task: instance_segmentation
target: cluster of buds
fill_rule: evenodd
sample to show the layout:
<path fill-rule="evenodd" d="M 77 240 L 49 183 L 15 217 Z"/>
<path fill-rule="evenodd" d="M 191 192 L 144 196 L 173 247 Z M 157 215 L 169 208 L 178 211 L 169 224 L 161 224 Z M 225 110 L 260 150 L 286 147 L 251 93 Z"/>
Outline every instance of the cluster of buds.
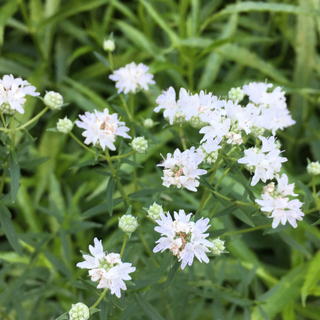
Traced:
<path fill-rule="evenodd" d="M 219 238 L 212 240 L 213 239 L 208 239 L 213 243 L 213 247 L 210 248 L 210 251 L 215 255 L 219 255 L 224 252 L 225 252 L 225 244 L 224 246 L 225 241 L 221 240 L 219 239 L 221 238 Z"/>
<path fill-rule="evenodd" d="M 88 307 L 84 304 L 80 302 L 76 303 L 78 304 L 73 304 L 72 307 L 69 312 L 69 319 L 72 320 L 86 320 L 90 318 L 90 312 Z"/>
<path fill-rule="evenodd" d="M 161 205 L 158 205 L 158 204 L 154 202 L 153 205 L 151 205 L 147 211 L 148 212 L 148 216 L 154 221 L 160 218 L 160 214 L 163 213 L 163 209 Z"/>
<path fill-rule="evenodd" d="M 70 133 L 73 127 L 73 122 L 66 117 L 63 119 L 59 119 L 58 123 L 57 124 L 57 130 L 62 133 L 66 134 Z"/>
<path fill-rule="evenodd" d="M 131 215 L 127 215 L 129 214 L 125 215 L 123 215 L 120 219 L 119 217 L 119 221 L 118 225 L 121 230 L 126 233 L 130 236 L 136 230 L 139 225 L 137 221 L 137 218 Z"/>
<path fill-rule="evenodd" d="M 317 160 L 317 162 L 312 162 L 307 165 L 307 172 L 311 175 L 319 175 L 320 173 L 320 164 Z"/>
<path fill-rule="evenodd" d="M 139 153 L 145 153 L 148 147 L 148 143 L 146 139 L 143 137 L 137 137 L 133 139 L 131 145 L 133 150 Z"/>
<path fill-rule="evenodd" d="M 59 110 L 63 105 L 63 98 L 59 93 L 52 91 L 50 91 L 46 93 L 44 97 L 44 104 L 50 108 L 52 110 Z"/>
<path fill-rule="evenodd" d="M 228 94 L 229 99 L 235 101 L 242 101 L 245 95 L 245 94 L 240 87 L 236 87 L 238 88 L 231 88 Z"/>

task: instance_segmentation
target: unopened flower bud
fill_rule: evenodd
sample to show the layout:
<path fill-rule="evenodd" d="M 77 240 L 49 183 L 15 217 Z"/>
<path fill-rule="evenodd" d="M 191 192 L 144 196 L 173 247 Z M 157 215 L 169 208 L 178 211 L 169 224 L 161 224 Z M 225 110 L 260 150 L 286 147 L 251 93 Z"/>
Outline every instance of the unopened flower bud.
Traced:
<path fill-rule="evenodd" d="M 173 124 L 183 124 L 185 121 L 186 114 L 185 114 L 181 111 L 180 111 L 176 112 L 176 113 L 173 120 Z"/>
<path fill-rule="evenodd" d="M 63 98 L 59 93 L 52 91 L 50 91 L 46 93 L 44 97 L 44 104 L 49 107 L 53 110 L 58 110 L 62 107 L 63 103 Z"/>
<path fill-rule="evenodd" d="M 154 123 L 152 119 L 148 118 L 144 120 L 144 124 L 143 122 L 145 128 L 152 128 Z"/>
<path fill-rule="evenodd" d="M 308 164 L 307 168 L 307 172 L 311 175 L 319 175 L 320 173 L 320 165 L 318 161 L 316 162 L 312 162 Z"/>
<path fill-rule="evenodd" d="M 236 88 L 231 88 L 231 89 L 228 94 L 229 99 L 235 101 L 239 101 L 243 100 L 243 99 L 245 95 L 244 93 L 240 87 Z"/>
<path fill-rule="evenodd" d="M 192 127 L 196 129 L 200 129 L 209 124 L 207 123 L 202 121 L 200 117 L 198 116 L 194 116 L 190 118 L 189 122 Z"/>
<path fill-rule="evenodd" d="M 216 238 L 218 239 L 210 240 L 213 244 L 213 247 L 211 248 L 210 249 L 212 253 L 216 255 L 220 255 L 223 251 L 224 253 L 225 248 L 224 243 L 225 241 L 220 240 L 220 238 Z"/>
<path fill-rule="evenodd" d="M 66 117 L 63 119 L 59 119 L 58 123 L 57 124 L 57 130 L 62 133 L 67 134 L 72 131 L 73 125 L 72 121 Z"/>
<path fill-rule="evenodd" d="M 148 147 L 148 145 L 147 140 L 143 137 L 137 137 L 133 139 L 131 145 L 133 150 L 139 153 L 145 153 Z"/>
<path fill-rule="evenodd" d="M 148 215 L 151 219 L 156 220 L 160 218 L 160 214 L 163 213 L 163 209 L 161 205 L 158 205 L 158 204 L 154 202 L 154 204 L 149 207 L 148 211 Z"/>
<path fill-rule="evenodd" d="M 273 194 L 275 186 L 274 182 L 269 183 L 266 187 L 265 185 L 263 188 L 264 195 L 265 194 Z"/>
<path fill-rule="evenodd" d="M 216 161 L 218 157 L 218 150 L 213 151 L 209 153 L 208 154 L 202 146 L 200 146 L 202 153 L 203 151 L 204 156 L 205 156 L 203 161 L 206 163 L 211 164 L 215 162 L 216 162 Z"/>
<path fill-rule="evenodd" d="M 16 110 L 11 108 L 10 104 L 6 102 L 5 102 L 1 104 L 0 108 L 0 112 L 3 112 L 1 113 L 9 115 L 13 115 L 17 112 Z"/>
<path fill-rule="evenodd" d="M 90 318 L 90 312 L 88 307 L 84 304 L 80 302 L 78 303 L 72 306 L 72 307 L 69 312 L 69 319 L 72 320 L 86 320 Z"/>
<path fill-rule="evenodd" d="M 118 225 L 120 229 L 124 232 L 129 234 L 130 235 L 136 230 L 139 225 L 137 221 L 137 218 L 132 216 L 133 215 L 124 215 L 120 218 L 119 219 L 119 223 Z"/>
<path fill-rule="evenodd" d="M 103 48 L 105 51 L 109 51 L 111 52 L 115 50 L 115 42 L 113 40 L 109 39 L 107 40 L 106 38 L 103 43 Z"/>

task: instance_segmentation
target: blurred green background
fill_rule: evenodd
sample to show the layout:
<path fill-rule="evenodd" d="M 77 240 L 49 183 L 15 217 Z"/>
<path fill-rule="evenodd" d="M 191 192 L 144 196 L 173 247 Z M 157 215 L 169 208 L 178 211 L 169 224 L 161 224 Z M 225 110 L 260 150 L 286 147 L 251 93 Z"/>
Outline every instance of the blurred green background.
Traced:
<path fill-rule="evenodd" d="M 152 113 L 158 95 L 170 86 L 177 89 L 184 87 L 193 92 L 206 90 L 218 96 L 226 96 L 230 88 L 254 81 L 267 81 L 286 90 L 287 103 L 296 125 L 278 134 L 288 160 L 284 169 L 292 181 L 302 181 L 296 185 L 307 210 L 314 207 L 314 201 L 308 189 L 312 184 L 306 172 L 307 159 L 320 161 L 320 123 L 319 119 L 320 77 L 319 37 L 320 33 L 320 2 L 316 0 L 285 1 L 159 0 L 145 1 L 89 0 L 7 0 L 1 0 L 0 7 L 0 74 L 12 74 L 28 80 L 43 95 L 46 90 L 59 91 L 70 105 L 59 111 L 47 113 L 30 132 L 37 139 L 22 160 L 29 163 L 23 171 L 17 202 L 10 207 L 15 227 L 24 250 L 22 257 L 13 251 L 2 233 L 0 244 L 0 318 L 21 320 L 53 319 L 69 309 L 72 303 L 83 301 L 93 303 L 97 297 L 78 278 L 86 278 L 86 274 L 74 265 L 82 259 L 79 249 L 86 251 L 95 236 L 103 240 L 108 252 L 120 252 L 123 235 L 117 228 L 118 216 L 126 212 L 122 204 L 115 206 L 112 218 L 104 207 L 95 207 L 105 202 L 108 178 L 95 171 L 101 168 L 80 165 L 93 158 L 67 136 L 45 130 L 56 126 L 56 122 L 66 116 L 73 120 L 86 111 L 108 109 L 121 114 L 114 84 L 109 78 L 110 70 L 100 55 L 107 57 L 102 48 L 103 40 L 113 33 L 116 45 L 113 57 L 115 69 L 134 61 L 148 65 L 156 83 L 149 91 L 137 94 L 135 98 L 136 110 L 135 116 L 137 133 L 146 134 L 152 146 L 147 154 L 136 158 L 143 168 L 138 168 L 139 188 L 143 190 L 161 187 L 161 172 L 155 166 L 165 154 L 180 146 L 179 135 L 169 127 L 161 129 L 165 123 L 161 115 Z M 318 218 L 318 212 L 308 215 L 296 230 L 289 228 L 282 232 L 263 235 L 261 230 L 225 237 L 229 253 L 207 265 L 199 263 L 177 274 L 174 281 L 166 280 L 172 260 L 171 253 L 153 255 L 151 251 L 157 238 L 152 223 L 145 221 L 143 208 L 158 200 L 166 209 L 171 211 L 181 208 L 195 212 L 200 201 L 201 195 L 172 189 L 163 193 L 141 194 L 135 203 L 133 212 L 144 222 L 131 240 L 126 259 L 138 268 L 125 301 L 111 297 L 91 319 L 320 319 L 320 286 L 316 283 L 320 278 L 320 256 L 316 253 L 320 245 L 319 227 L 310 225 Z M 238 210 L 235 214 L 215 219 L 211 223 L 214 229 L 228 228 L 229 233 L 266 224 L 270 221 L 260 216 L 251 218 L 251 212 Z M 23 123 L 43 109 L 42 101 L 33 98 L 26 101 L 25 114 L 18 117 Z M 161 123 L 146 133 L 141 126 L 142 120 L 148 116 Z M 133 168 L 128 165 L 123 170 L 130 174 L 122 179 L 127 191 L 134 192 L 130 176 Z M 188 146 L 200 137 L 193 129 L 185 129 Z M 231 178 L 224 183 L 225 192 L 237 193 L 237 186 Z M 74 128 L 74 133 L 81 139 L 81 131 Z M 312 294 L 304 307 L 305 297 Z"/>

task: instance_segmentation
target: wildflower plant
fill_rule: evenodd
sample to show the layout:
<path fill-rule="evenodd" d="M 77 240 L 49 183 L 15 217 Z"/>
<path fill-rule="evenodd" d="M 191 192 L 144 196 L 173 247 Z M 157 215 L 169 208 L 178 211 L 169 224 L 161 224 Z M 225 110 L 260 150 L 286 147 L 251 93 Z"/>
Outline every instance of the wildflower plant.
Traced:
<path fill-rule="evenodd" d="M 295 4 L 249 2 L 226 4 L 220 1 L 148 1 L 128 2 L 80 1 L 77 7 L 67 0 L 63 3 L 33 1 L 29 7 L 22 1 L 8 1 L 4 5 L 0 43 L 3 56 L 0 60 L 0 162 L 1 166 L 0 191 L 0 315 L 5 319 L 54 319 L 58 320 L 117 319 L 294 319 L 317 319 L 319 313 L 319 229 L 319 118 L 318 109 L 320 90 L 315 14 L 320 9 L 312 0 Z"/>

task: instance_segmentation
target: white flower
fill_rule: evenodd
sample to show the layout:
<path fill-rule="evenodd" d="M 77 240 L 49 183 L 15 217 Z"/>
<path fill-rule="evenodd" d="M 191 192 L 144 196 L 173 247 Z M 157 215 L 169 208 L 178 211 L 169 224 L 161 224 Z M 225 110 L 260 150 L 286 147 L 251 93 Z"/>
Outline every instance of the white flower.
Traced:
<path fill-rule="evenodd" d="M 108 109 L 103 109 L 105 111 L 101 112 L 94 110 L 94 113 L 85 112 L 85 115 L 79 115 L 79 118 L 83 121 L 77 121 L 75 125 L 86 130 L 81 134 L 86 138 L 84 143 L 88 145 L 88 144 L 93 143 L 93 145 L 97 145 L 98 142 L 104 151 L 106 147 L 112 150 L 116 150 L 114 143 L 117 135 L 122 137 L 132 139 L 126 132 L 130 130 L 128 127 L 126 127 L 124 122 L 120 122 L 116 113 L 110 115 Z"/>
<path fill-rule="evenodd" d="M 248 167 L 254 169 L 254 175 L 251 182 L 252 186 L 256 185 L 260 179 L 264 182 L 269 179 L 273 179 L 275 174 L 281 170 L 281 163 L 287 161 L 287 158 L 278 156 L 282 152 L 276 148 L 275 140 L 274 136 L 267 138 L 260 136 L 258 137 L 262 142 L 262 149 L 253 148 L 245 150 L 244 152 L 246 156 L 238 160 L 239 163 L 247 164 Z"/>
<path fill-rule="evenodd" d="M 196 187 L 200 186 L 198 180 L 199 176 L 205 174 L 207 170 L 198 169 L 198 165 L 204 160 L 204 155 L 200 148 L 196 150 L 193 146 L 191 149 L 188 149 L 182 152 L 178 149 L 176 149 L 173 155 L 169 153 L 162 163 L 157 165 L 164 167 L 163 185 L 167 187 L 171 185 L 177 186 L 179 188 L 184 187 L 189 190 L 193 191 L 197 191 Z"/>
<path fill-rule="evenodd" d="M 23 106 L 26 100 L 25 96 L 28 95 L 34 96 L 38 96 L 40 93 L 35 92 L 36 88 L 33 86 L 31 86 L 29 82 L 20 78 L 14 78 L 13 75 L 4 75 L 2 80 L 0 80 L 0 107 L 5 106 L 3 107 L 10 106 L 9 114 L 13 114 L 14 111 L 17 111 L 23 115 L 24 111 Z"/>
<path fill-rule="evenodd" d="M 82 255 L 85 261 L 77 264 L 78 267 L 82 268 L 89 269 L 89 273 L 92 281 L 99 281 L 97 288 L 108 288 L 111 290 L 111 294 L 115 294 L 119 299 L 121 295 L 120 289 L 126 290 L 126 286 L 124 280 L 131 280 L 129 273 L 135 272 L 136 268 L 130 263 L 123 263 L 120 258 L 120 254 L 114 253 L 109 254 L 103 251 L 102 241 L 94 237 L 94 246 L 89 245 L 89 249 L 92 256 L 88 255 Z"/>
<path fill-rule="evenodd" d="M 274 183 L 270 183 L 267 187 L 264 188 L 264 192 L 261 196 L 263 200 L 256 199 L 255 201 L 262 207 L 261 210 L 267 212 L 267 216 L 273 219 L 272 227 L 276 228 L 280 222 L 285 225 L 287 221 L 295 228 L 297 227 L 296 220 L 301 220 L 304 215 L 300 209 L 303 203 L 296 199 L 289 201 L 289 198 L 285 196 L 298 196 L 293 192 L 294 188 L 294 184 L 288 184 L 288 178 L 286 174 L 282 174 L 281 179 L 278 174 L 276 177 L 278 183 L 275 188 Z"/>
<path fill-rule="evenodd" d="M 175 114 L 179 111 L 179 107 L 176 102 L 176 95 L 175 91 L 173 87 L 170 87 L 167 91 L 163 91 L 161 95 L 157 98 L 156 103 L 160 105 L 153 110 L 158 113 L 161 109 L 165 109 L 163 113 L 164 118 L 169 118 L 169 122 L 172 126 L 174 120 Z"/>
<path fill-rule="evenodd" d="M 112 80 L 116 82 L 116 88 L 118 89 L 118 93 L 124 92 L 125 95 L 130 92 L 135 93 L 142 88 L 142 89 L 149 90 L 148 84 L 155 84 L 155 81 L 151 79 L 153 79 L 153 75 L 146 72 L 150 69 L 145 65 L 141 63 L 137 65 L 133 62 L 124 67 L 117 70 L 115 70 L 113 74 L 108 77 Z"/>
<path fill-rule="evenodd" d="M 161 213 L 159 219 L 155 221 L 160 225 L 155 227 L 155 231 L 161 234 L 162 237 L 157 241 L 158 245 L 153 250 L 155 253 L 160 251 L 162 252 L 167 249 L 173 252 L 173 254 L 177 256 L 182 263 L 181 268 L 184 269 L 187 264 L 191 266 L 195 256 L 200 262 L 204 261 L 205 263 L 209 263 L 209 259 L 205 253 L 211 251 L 207 248 L 213 247 L 213 243 L 205 239 L 210 235 L 203 233 L 210 227 L 208 218 L 204 219 L 202 218 L 195 223 L 190 220 L 192 214 L 190 212 L 187 216 L 183 210 L 179 210 L 179 213 L 174 212 L 174 222 L 169 212 L 167 214 Z"/>
<path fill-rule="evenodd" d="M 250 85 L 244 85 L 242 88 L 243 92 L 249 96 L 249 100 L 257 104 L 259 104 L 262 96 L 267 92 L 267 89 L 273 86 L 272 84 L 260 83 L 252 82 L 248 84 Z"/>

